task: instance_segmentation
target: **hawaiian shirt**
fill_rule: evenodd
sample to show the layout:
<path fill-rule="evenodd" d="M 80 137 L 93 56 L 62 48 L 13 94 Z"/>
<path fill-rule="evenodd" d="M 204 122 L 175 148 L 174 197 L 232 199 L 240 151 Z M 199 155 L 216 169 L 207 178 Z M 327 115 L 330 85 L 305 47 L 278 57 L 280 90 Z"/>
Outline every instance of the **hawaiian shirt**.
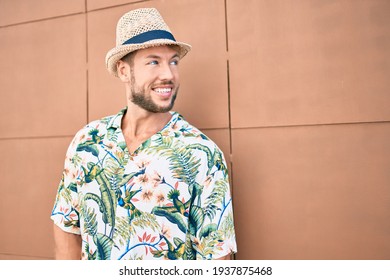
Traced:
<path fill-rule="evenodd" d="M 121 121 L 126 108 L 119 113 L 88 124 L 76 134 L 68 149 L 65 160 L 65 165 L 51 217 L 56 225 L 64 231 L 80 235 L 82 239 L 82 259 L 215 259 L 236 252 L 236 246 L 232 202 L 225 159 L 220 149 L 207 136 L 191 125 L 179 113 L 171 112 L 171 119 L 163 129 L 148 139 L 133 154 L 128 151 L 121 128 Z"/>

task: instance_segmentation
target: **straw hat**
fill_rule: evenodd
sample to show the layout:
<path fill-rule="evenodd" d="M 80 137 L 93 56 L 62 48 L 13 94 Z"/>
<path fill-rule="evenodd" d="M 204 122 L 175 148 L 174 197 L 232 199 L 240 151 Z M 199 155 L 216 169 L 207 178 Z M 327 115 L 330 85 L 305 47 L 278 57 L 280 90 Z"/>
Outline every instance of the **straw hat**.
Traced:
<path fill-rule="evenodd" d="M 176 45 L 180 47 L 179 56 L 181 59 L 191 48 L 191 46 L 185 43 L 177 42 L 173 36 L 169 28 L 158 11 L 154 8 L 142 8 L 140 9 L 132 10 L 121 17 L 118 22 L 116 32 L 116 47 L 107 52 L 106 59 L 106 66 L 108 70 L 112 75 L 117 76 L 117 72 L 116 65 L 117 61 L 129 53 L 139 49 L 142 49 L 156 46 L 167 45 Z"/>

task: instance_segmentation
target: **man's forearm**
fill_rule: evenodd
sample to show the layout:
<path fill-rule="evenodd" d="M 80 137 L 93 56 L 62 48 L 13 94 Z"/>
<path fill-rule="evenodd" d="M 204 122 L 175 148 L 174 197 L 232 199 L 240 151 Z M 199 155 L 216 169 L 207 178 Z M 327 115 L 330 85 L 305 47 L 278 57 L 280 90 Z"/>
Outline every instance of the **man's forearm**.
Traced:
<path fill-rule="evenodd" d="M 217 259 L 215 260 L 231 260 L 231 255 L 229 254 L 225 256 Z"/>
<path fill-rule="evenodd" d="M 58 226 L 54 225 L 54 230 L 55 252 L 55 260 L 81 260 L 81 236 L 74 234 L 65 232 L 61 229 Z"/>

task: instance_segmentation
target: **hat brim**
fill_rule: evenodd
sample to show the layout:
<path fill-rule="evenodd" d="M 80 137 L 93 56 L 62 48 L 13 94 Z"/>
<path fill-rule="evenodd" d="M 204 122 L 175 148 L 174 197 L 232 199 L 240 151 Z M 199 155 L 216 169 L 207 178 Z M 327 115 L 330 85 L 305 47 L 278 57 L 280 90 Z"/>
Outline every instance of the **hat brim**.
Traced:
<path fill-rule="evenodd" d="M 118 46 L 112 49 L 107 53 L 105 61 L 106 61 L 106 66 L 109 73 L 117 77 L 118 77 L 117 70 L 117 62 L 122 58 L 128 54 L 134 51 L 147 48 L 160 46 L 165 45 L 172 45 L 179 46 L 179 54 L 178 54 L 180 58 L 184 57 L 191 49 L 190 45 L 185 43 L 174 41 L 167 39 L 158 39 L 150 41 L 140 44 L 131 44 Z"/>

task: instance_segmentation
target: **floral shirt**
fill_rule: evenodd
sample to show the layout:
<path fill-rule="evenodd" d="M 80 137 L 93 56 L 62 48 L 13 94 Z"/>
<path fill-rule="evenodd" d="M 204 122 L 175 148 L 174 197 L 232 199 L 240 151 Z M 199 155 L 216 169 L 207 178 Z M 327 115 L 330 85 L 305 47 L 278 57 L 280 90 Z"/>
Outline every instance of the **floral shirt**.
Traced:
<path fill-rule="evenodd" d="M 121 128 L 121 121 L 126 109 L 120 113 L 89 124 L 78 132 L 71 143 L 66 154 L 65 165 L 51 217 L 56 225 L 66 232 L 82 235 L 82 259 L 214 259 L 236 252 L 236 244 L 233 217 L 232 202 L 226 165 L 222 152 L 209 138 L 187 122 L 176 112 L 171 112 L 172 118 L 165 127 L 146 141 L 132 154 L 128 151 Z"/>

